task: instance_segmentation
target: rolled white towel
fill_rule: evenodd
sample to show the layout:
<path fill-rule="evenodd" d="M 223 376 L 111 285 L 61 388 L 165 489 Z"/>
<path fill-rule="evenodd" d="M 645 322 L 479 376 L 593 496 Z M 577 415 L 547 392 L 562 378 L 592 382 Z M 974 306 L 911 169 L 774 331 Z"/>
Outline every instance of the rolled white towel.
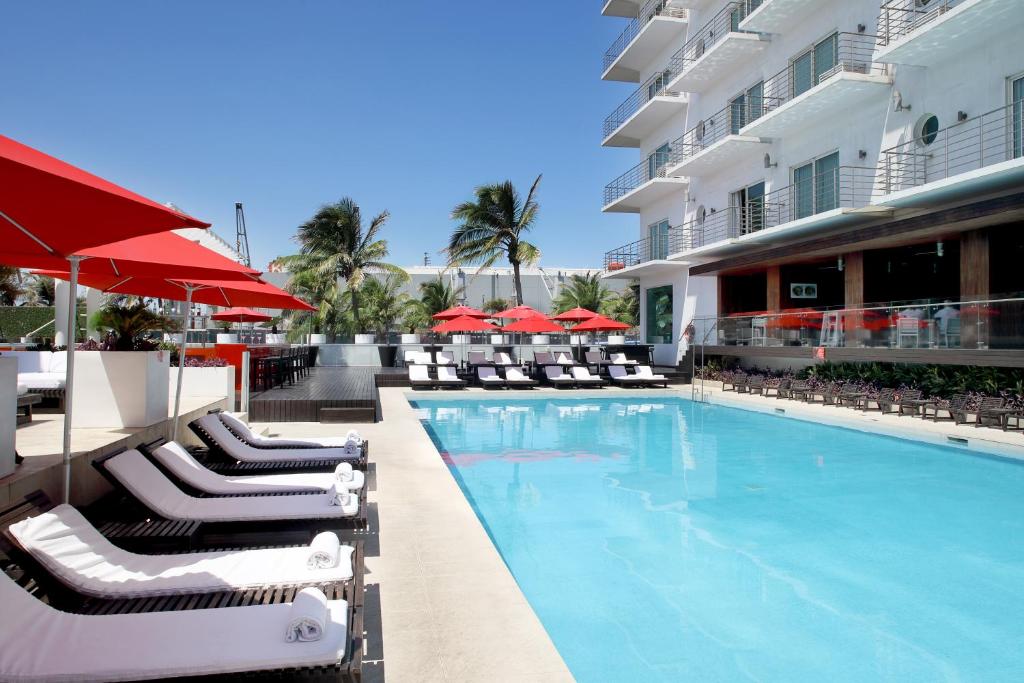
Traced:
<path fill-rule="evenodd" d="M 354 477 L 352 465 L 346 462 L 343 462 L 338 464 L 335 470 L 335 474 L 338 481 L 344 484 L 352 482 Z"/>
<path fill-rule="evenodd" d="M 323 569 L 336 567 L 340 561 L 340 542 L 336 534 L 332 532 L 323 532 L 316 535 L 310 545 L 310 555 L 307 561 L 308 569 Z"/>
<path fill-rule="evenodd" d="M 346 442 L 342 448 L 343 453 L 347 456 L 357 456 L 361 455 L 361 445 L 353 442 Z"/>
<path fill-rule="evenodd" d="M 286 634 L 286 642 L 310 642 L 320 640 L 323 636 L 326 626 L 327 618 L 327 597 L 322 591 L 314 587 L 307 587 L 300 591 L 295 597 L 290 610 Z"/>
<path fill-rule="evenodd" d="M 350 441 L 354 442 L 358 445 L 362 444 L 363 440 L 357 431 L 352 429 L 347 432 L 346 437 L 346 442 Z"/>
<path fill-rule="evenodd" d="M 347 506 L 350 502 L 351 495 L 347 490 L 343 491 L 339 490 L 338 485 L 333 485 L 331 489 L 327 492 L 330 497 L 330 505 L 335 506 Z"/>

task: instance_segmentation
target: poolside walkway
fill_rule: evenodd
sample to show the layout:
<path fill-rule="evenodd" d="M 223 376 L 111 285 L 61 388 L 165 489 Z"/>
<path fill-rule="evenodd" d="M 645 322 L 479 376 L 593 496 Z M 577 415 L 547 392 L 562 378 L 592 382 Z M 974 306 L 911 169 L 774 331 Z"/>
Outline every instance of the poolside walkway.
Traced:
<path fill-rule="evenodd" d="M 456 681 L 467 682 L 534 681 L 555 682 L 574 679 L 434 447 L 405 396 L 409 389 L 381 388 L 382 423 L 354 425 L 371 442 L 370 527 L 379 533 L 367 541 L 366 611 L 367 641 L 363 672 L 365 681 Z M 349 425 L 275 422 L 252 425 L 257 429 L 284 436 L 293 435 L 344 434 Z"/>

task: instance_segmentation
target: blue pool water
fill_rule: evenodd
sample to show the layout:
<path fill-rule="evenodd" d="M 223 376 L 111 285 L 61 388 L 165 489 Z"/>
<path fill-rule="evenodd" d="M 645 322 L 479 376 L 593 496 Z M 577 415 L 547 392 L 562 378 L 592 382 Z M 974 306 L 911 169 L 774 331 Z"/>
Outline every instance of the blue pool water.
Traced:
<path fill-rule="evenodd" d="M 581 681 L 1024 681 L 1024 465 L 960 451 L 674 398 L 654 401 L 609 398 L 550 400 L 418 401 L 425 424 L 514 576 L 575 676 Z"/>

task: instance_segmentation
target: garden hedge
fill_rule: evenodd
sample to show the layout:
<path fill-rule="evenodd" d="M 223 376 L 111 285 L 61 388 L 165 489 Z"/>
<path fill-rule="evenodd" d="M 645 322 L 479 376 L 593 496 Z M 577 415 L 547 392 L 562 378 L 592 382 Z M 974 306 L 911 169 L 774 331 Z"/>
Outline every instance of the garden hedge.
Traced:
<path fill-rule="evenodd" d="M 22 306 L 20 307 L 0 307 L 0 341 L 17 342 L 24 336 L 48 322 L 54 320 L 55 307 Z M 44 337 L 53 338 L 55 329 L 50 325 L 34 335 L 40 339 Z M 84 307 L 80 307 L 81 319 L 80 317 L 79 338 L 83 337 L 81 331 L 85 324 Z"/>

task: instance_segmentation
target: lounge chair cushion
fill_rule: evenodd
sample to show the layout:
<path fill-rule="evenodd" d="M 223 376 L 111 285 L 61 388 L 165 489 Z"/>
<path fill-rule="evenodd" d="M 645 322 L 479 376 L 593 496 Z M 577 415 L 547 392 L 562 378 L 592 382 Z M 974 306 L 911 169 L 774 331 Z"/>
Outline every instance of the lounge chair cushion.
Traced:
<path fill-rule="evenodd" d="M 635 368 L 635 372 L 636 376 L 649 380 L 666 380 L 665 376 L 660 374 L 653 374 L 652 370 L 650 366 L 644 366 L 640 365 Z"/>
<path fill-rule="evenodd" d="M 339 566 L 327 569 L 311 569 L 306 565 L 311 552 L 308 546 L 300 547 L 161 555 L 142 555 L 129 552 L 114 545 L 70 505 L 62 504 L 49 511 L 9 526 L 9 533 L 25 551 L 29 553 L 53 575 L 82 594 L 108 598 L 125 598 L 224 591 L 274 585 L 297 585 L 328 581 L 344 581 L 352 578 L 352 546 L 341 546 Z"/>
<path fill-rule="evenodd" d="M 346 436 L 332 437 L 328 436 L 305 438 L 294 438 L 266 437 L 256 433 L 244 422 L 233 414 L 225 412 L 220 412 L 215 414 L 233 431 L 248 443 L 261 447 L 312 447 L 317 446 L 327 448 L 339 448 L 344 447 L 347 440 Z"/>
<path fill-rule="evenodd" d="M 439 366 L 437 369 L 438 377 L 438 381 L 443 382 L 451 382 L 460 383 L 463 381 L 458 378 L 456 370 L 453 366 Z"/>
<path fill-rule="evenodd" d="M 492 367 L 479 367 L 477 370 L 478 377 L 481 382 L 486 383 L 502 384 L 504 381 L 501 377 L 497 375 L 495 369 Z"/>
<path fill-rule="evenodd" d="M 527 383 L 532 384 L 536 382 L 528 377 L 527 378 L 519 367 L 510 367 L 506 369 L 506 380 L 511 383 Z"/>
<path fill-rule="evenodd" d="M 215 414 L 208 414 L 198 419 L 196 423 L 215 440 L 218 446 L 233 459 L 246 462 L 291 462 L 305 460 L 331 459 L 338 460 L 358 460 L 361 456 L 361 451 L 349 454 L 340 448 L 313 448 L 293 449 L 283 448 L 279 450 L 263 448 L 256 448 L 245 443 L 229 431 L 222 420 Z"/>
<path fill-rule="evenodd" d="M 260 496 L 195 498 L 186 494 L 179 489 L 137 450 L 131 449 L 105 460 L 104 466 L 130 493 L 158 514 L 168 519 L 191 520 L 205 522 L 269 521 L 304 519 L 338 519 L 356 516 L 359 509 L 358 495 L 353 493 L 348 496 L 348 505 L 339 506 L 330 504 L 331 494 L 303 494 L 267 497 Z"/>
<path fill-rule="evenodd" d="M 325 492 L 340 483 L 334 473 L 320 473 L 310 472 L 241 476 L 227 476 L 211 471 L 200 463 L 186 450 L 176 442 L 169 442 L 153 450 L 153 456 L 179 479 L 195 489 L 214 495 L 247 495 L 271 493 L 298 493 Z M 365 474 L 358 470 L 352 470 L 353 480 L 345 483 L 345 489 L 360 490 L 365 482 Z"/>
<path fill-rule="evenodd" d="M 431 382 L 432 380 L 429 375 L 427 366 L 423 365 L 410 365 L 408 368 L 408 376 L 411 382 Z"/>
<path fill-rule="evenodd" d="M 17 395 L 20 396 L 27 394 L 30 388 L 25 384 L 18 382 L 17 385 Z"/>
<path fill-rule="evenodd" d="M 548 380 L 554 382 L 561 382 L 565 383 L 574 381 L 571 376 L 565 374 L 560 367 L 554 366 L 545 366 L 544 371 Z"/>
<path fill-rule="evenodd" d="M 328 601 L 326 627 L 320 641 L 287 643 L 284 636 L 291 609 L 291 603 L 254 606 L 109 615 L 78 615 L 55 610 L 21 588 L 8 576 L 0 572 L 0 604 L 4 604 L 4 619 L 0 621 L 0 680 L 10 683 L 121 681 L 323 665 L 330 666 L 344 659 L 348 642 L 347 602 L 339 600 Z"/>
<path fill-rule="evenodd" d="M 29 372 L 18 374 L 18 382 L 27 386 L 31 389 L 61 389 L 65 388 L 65 375 L 46 372 Z"/>
<path fill-rule="evenodd" d="M 603 383 L 603 380 L 590 374 L 589 369 L 585 367 L 575 366 L 571 368 L 571 373 L 574 379 L 580 382 L 595 383 L 593 384 Z"/>

